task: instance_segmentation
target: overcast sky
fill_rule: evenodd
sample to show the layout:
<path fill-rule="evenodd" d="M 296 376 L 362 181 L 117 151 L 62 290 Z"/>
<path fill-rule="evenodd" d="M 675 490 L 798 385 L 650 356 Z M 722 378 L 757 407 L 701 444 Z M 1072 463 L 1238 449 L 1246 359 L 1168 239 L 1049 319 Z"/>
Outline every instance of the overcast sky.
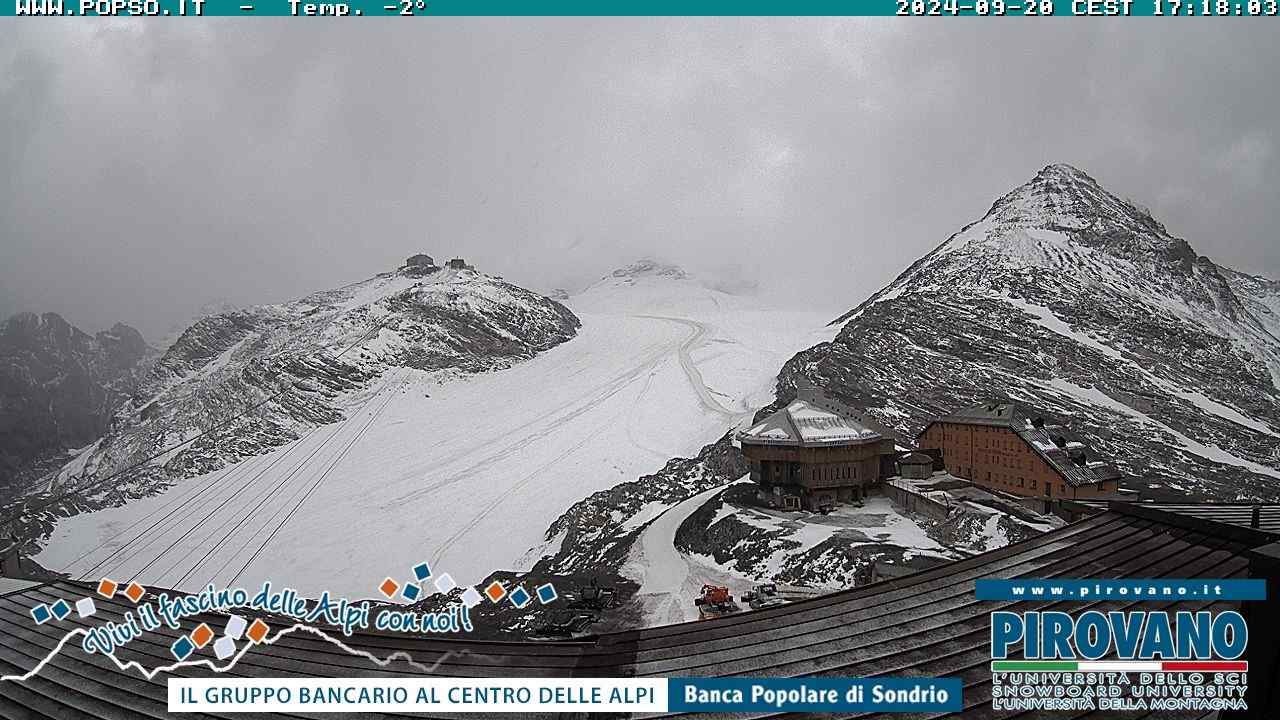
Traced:
<path fill-rule="evenodd" d="M 855 304 L 1046 164 L 1062 161 L 1083 168 L 1114 192 L 1141 202 L 1202 253 L 1243 270 L 1280 277 L 1277 43 L 1273 23 L 1115 20 L 963 21 L 658 19 L 421 19 L 414 21 L 278 22 L 0 23 L 0 313 L 57 311 L 90 332 L 124 320 L 156 340 L 209 302 L 248 304 L 281 301 L 392 269 L 412 252 L 457 256 L 533 289 L 575 288 L 640 255 L 658 255 L 707 276 L 751 284 L 777 303 L 813 303 L 837 312 Z"/>

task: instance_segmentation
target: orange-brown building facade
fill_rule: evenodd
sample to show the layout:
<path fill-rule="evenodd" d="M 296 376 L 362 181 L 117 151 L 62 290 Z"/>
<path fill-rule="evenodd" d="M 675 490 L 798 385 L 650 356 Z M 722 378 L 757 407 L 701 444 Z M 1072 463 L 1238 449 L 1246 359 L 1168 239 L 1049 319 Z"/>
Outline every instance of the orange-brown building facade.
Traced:
<path fill-rule="evenodd" d="M 977 404 L 937 419 L 928 425 L 916 439 L 920 448 L 940 450 L 948 473 L 979 485 L 1016 495 L 1049 499 L 1087 499 L 1117 492 L 1122 476 L 1112 465 L 1092 455 L 1090 448 L 1060 425 L 1048 424 L 1041 414 L 1022 404 L 1002 401 Z"/>

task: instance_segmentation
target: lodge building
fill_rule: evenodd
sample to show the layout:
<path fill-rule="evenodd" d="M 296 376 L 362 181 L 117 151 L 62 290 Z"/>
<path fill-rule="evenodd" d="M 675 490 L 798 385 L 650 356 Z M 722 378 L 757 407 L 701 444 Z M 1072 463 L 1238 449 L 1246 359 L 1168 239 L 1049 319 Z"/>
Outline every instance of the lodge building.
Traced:
<path fill-rule="evenodd" d="M 848 502 L 865 496 L 868 488 L 893 473 L 895 445 L 891 433 L 865 414 L 832 399 L 816 388 L 800 388 L 795 400 L 736 436 L 750 467 L 750 477 L 758 485 L 757 496 L 761 502 L 771 507 L 817 511 L 840 502 Z"/>
<path fill-rule="evenodd" d="M 1122 475 L 1108 462 L 1095 456 L 1091 448 L 1062 425 L 1047 421 L 1042 413 L 1022 403 L 1007 401 L 991 401 L 976 404 L 938 418 L 927 425 L 917 437 L 919 448 L 940 450 L 947 472 L 980 485 L 1015 495 L 1048 499 L 1086 499 L 1117 492 Z"/>

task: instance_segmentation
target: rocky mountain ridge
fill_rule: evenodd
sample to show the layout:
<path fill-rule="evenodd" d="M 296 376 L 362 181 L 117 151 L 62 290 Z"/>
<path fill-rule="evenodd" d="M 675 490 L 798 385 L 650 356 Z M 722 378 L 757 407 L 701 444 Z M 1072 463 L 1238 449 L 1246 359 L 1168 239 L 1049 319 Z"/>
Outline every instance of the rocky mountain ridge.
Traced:
<path fill-rule="evenodd" d="M 632 281 L 643 278 L 666 278 L 680 280 L 687 279 L 689 276 L 687 272 L 677 265 L 652 258 L 642 258 L 625 266 L 615 269 L 604 281 L 614 278 L 624 281 Z"/>
<path fill-rule="evenodd" d="M 802 375 L 853 404 L 868 408 L 909 442 L 928 418 L 991 396 L 1025 400 L 1061 416 L 1113 459 L 1130 478 L 1128 484 L 1154 497 L 1243 499 L 1280 497 L 1280 338 L 1276 326 L 1277 283 L 1216 265 L 1140 208 L 1109 193 L 1083 171 L 1054 164 L 996 202 L 984 217 L 960 230 L 875 295 L 835 321 L 843 326 L 835 339 L 798 354 L 780 372 L 779 397 L 786 398 Z"/>
<path fill-rule="evenodd" d="M 18 313 L 0 325 L 0 500 L 30 483 L 72 449 L 82 447 L 106 432 L 116 407 L 136 392 L 149 364 L 158 354 L 135 329 L 122 323 L 90 336 L 55 313 Z"/>
<path fill-rule="evenodd" d="M 1280 283 L 1219 266 L 1173 235 L 1145 209 L 1114 196 L 1078 169 L 1055 164 L 998 200 L 981 219 L 964 227 L 866 301 L 834 321 L 837 337 L 798 353 L 779 370 L 775 403 L 756 412 L 756 421 L 794 398 L 796 385 L 805 379 L 853 406 L 866 407 L 908 447 L 929 419 L 979 399 L 1000 396 L 1025 400 L 1059 416 L 1124 469 L 1127 485 L 1153 498 L 1237 500 L 1280 497 Z M 599 577 L 630 598 L 639 588 L 621 572 L 643 532 L 662 513 L 724 485 L 680 524 L 672 541 L 681 553 L 698 555 L 746 574 L 821 585 L 852 581 L 870 560 L 904 555 L 891 544 L 870 548 L 851 532 L 837 534 L 799 555 L 786 554 L 792 538 L 782 526 L 734 507 L 735 482 L 746 470 L 728 435 L 693 458 L 673 459 L 659 472 L 585 498 L 551 525 L 527 575 L 494 575 L 504 581 Z M 1035 530 L 1009 516 L 961 514 L 920 525 L 942 545 L 972 553 L 988 549 L 993 536 L 1012 542 Z M 624 609 L 605 614 L 595 631 L 640 623 Z M 509 632 L 527 630 L 537 618 L 501 615 L 492 621 Z"/>
<path fill-rule="evenodd" d="M 574 337 L 580 324 L 571 311 L 554 301 L 475 270 L 412 265 L 334 290 L 318 292 L 293 302 L 228 311 L 203 318 L 187 329 L 155 362 L 131 398 L 117 408 L 109 431 L 59 470 L 50 491 L 72 490 L 141 464 L 89 493 L 77 493 L 23 520 L 23 535 L 37 538 L 48 532 L 57 516 L 153 494 L 182 478 L 204 474 L 291 442 L 313 427 L 341 420 L 381 385 L 389 371 L 405 367 L 443 376 L 504 368 Z"/>

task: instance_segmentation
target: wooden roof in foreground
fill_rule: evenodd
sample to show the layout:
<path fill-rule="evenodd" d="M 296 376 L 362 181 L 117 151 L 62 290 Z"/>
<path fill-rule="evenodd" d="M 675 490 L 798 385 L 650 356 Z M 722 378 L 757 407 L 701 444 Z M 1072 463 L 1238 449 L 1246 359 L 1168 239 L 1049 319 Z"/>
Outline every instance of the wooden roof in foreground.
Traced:
<path fill-rule="evenodd" d="M 448 676 L 867 676 L 890 675 L 959 676 L 964 682 L 964 717 L 995 717 L 990 708 L 989 613 L 994 610 L 1050 608 L 1120 610 L 1137 605 L 1127 602 L 980 602 L 974 599 L 974 580 L 981 578 L 1247 578 L 1250 550 L 1280 541 L 1280 527 L 1251 528 L 1240 524 L 1240 506 L 1117 506 L 1031 540 L 908 576 L 775 608 L 729 616 L 721 619 L 601 635 L 573 641 L 509 643 L 415 638 L 366 632 L 343 640 L 353 648 L 384 658 L 397 651 Z M 24 682 L 0 682 L 0 718 L 106 718 L 165 717 L 166 675 L 150 681 L 68 643 L 38 675 Z M 82 582 L 0 583 L 0 674 L 24 673 L 49 654 L 69 629 L 86 623 L 73 615 L 61 622 L 36 626 L 27 611 L 35 604 L 83 597 L 93 589 Z M 415 677 L 423 673 L 402 659 L 382 667 L 311 634 L 299 632 L 252 650 L 227 674 L 234 677 L 362 676 Z M 173 662 L 168 649 L 178 633 L 166 630 L 138 638 L 118 653 L 122 661 L 137 660 L 150 667 Z M 120 616 L 132 603 L 98 598 L 96 624 Z M 189 677 L 211 675 L 207 668 L 187 667 L 174 674 Z M 209 614 L 200 618 L 220 630 L 224 618 Z M 1171 607 L 1193 610 L 1216 606 L 1180 602 Z M 1143 609 L 1160 609 L 1165 603 L 1141 603 Z M 1280 510 L 1272 505 L 1264 514 L 1273 518 Z M 1073 717 L 1060 711 L 1053 718 Z"/>

